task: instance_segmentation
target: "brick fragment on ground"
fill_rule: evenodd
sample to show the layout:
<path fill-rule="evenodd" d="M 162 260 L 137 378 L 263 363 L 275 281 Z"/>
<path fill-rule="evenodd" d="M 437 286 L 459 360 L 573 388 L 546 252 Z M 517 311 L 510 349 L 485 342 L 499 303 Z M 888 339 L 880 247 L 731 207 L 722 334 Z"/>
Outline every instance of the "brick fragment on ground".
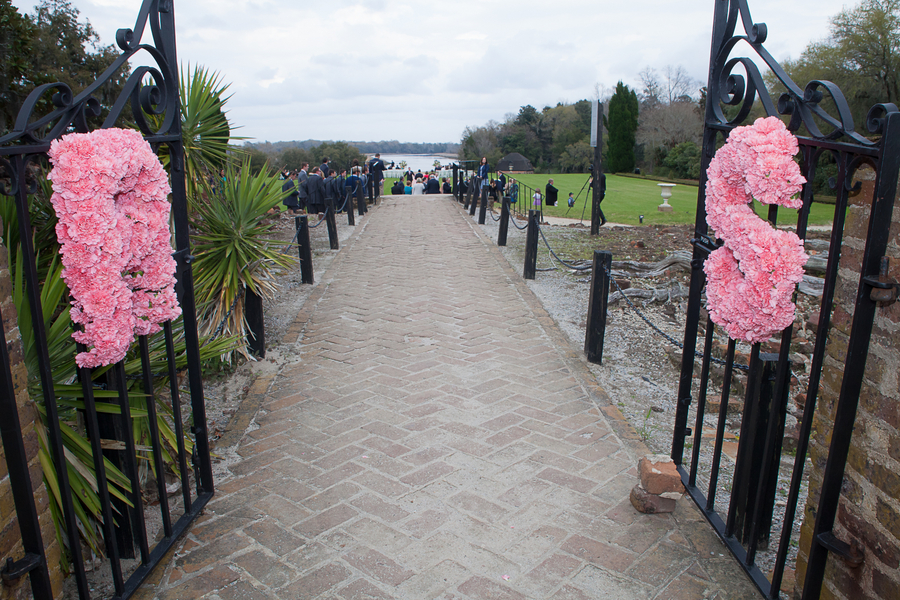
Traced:
<path fill-rule="evenodd" d="M 661 513 L 669 513 L 674 511 L 676 506 L 676 500 L 659 495 L 650 493 L 641 486 L 641 484 L 637 484 L 632 489 L 630 495 L 630 500 L 635 509 L 642 513 L 650 514 Z"/>
<path fill-rule="evenodd" d="M 679 495 L 684 493 L 684 487 L 676 467 L 671 458 L 665 455 L 651 454 L 643 457 L 639 462 L 639 473 L 642 487 L 649 493 L 658 495 L 671 493 Z"/>

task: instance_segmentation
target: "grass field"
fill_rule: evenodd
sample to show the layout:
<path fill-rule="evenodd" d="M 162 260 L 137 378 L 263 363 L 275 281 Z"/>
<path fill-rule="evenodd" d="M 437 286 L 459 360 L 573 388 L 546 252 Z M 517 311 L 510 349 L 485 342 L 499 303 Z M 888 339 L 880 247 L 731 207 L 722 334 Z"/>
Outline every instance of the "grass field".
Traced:
<path fill-rule="evenodd" d="M 662 203 L 659 182 L 607 174 L 607 192 L 601 208 L 610 222 L 638 225 L 643 214 L 643 224 L 692 224 L 695 220 L 698 186 L 679 184 L 674 187 L 669 203 L 673 208 L 673 212 L 661 212 L 656 209 Z M 523 186 L 520 190 L 519 211 L 528 210 L 531 205 L 531 191 L 526 192 L 524 186 L 541 189 L 542 193 L 549 178 L 554 178 L 554 184 L 559 190 L 559 201 L 556 207 L 544 207 L 544 215 L 570 218 L 590 220 L 590 205 L 585 211 L 585 202 L 590 202 L 586 185 L 589 176 L 583 174 L 530 174 L 514 176 Z M 809 220 L 809 225 L 831 225 L 834 207 L 827 204 L 813 204 Z M 781 208 L 779 212 L 779 224 L 796 224 L 796 210 Z M 575 206 L 569 209 L 566 202 L 570 191 L 577 197 Z M 754 203 L 757 213 L 763 216 L 767 214 L 768 207 Z M 386 179 L 384 193 L 389 194 L 395 179 Z"/>

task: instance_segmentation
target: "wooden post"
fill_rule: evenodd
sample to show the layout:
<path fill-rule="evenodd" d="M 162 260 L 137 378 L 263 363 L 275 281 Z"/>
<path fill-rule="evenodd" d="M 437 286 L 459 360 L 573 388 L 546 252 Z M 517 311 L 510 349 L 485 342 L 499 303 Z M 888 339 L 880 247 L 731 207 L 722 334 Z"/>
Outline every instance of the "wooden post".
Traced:
<path fill-rule="evenodd" d="M 536 269 L 537 248 L 538 242 L 539 213 L 533 209 L 529 211 L 529 217 L 526 235 L 525 260 L 523 276 L 526 279 L 535 279 Z"/>
<path fill-rule="evenodd" d="M 510 198 L 507 196 L 503 196 L 501 202 L 501 212 L 498 236 L 498 246 L 506 246 L 510 214 Z"/>
<path fill-rule="evenodd" d="M 355 226 L 354 204 L 354 200 L 353 196 L 352 191 L 346 191 L 347 196 L 345 210 L 347 211 L 348 219 L 348 224 L 351 226 Z"/>
<path fill-rule="evenodd" d="M 458 181 L 459 173 L 459 165 L 455 163 L 452 167 L 453 172 L 452 179 L 452 193 L 455 198 L 459 200 L 458 190 L 458 186 L 459 180 Z"/>
<path fill-rule="evenodd" d="M 602 364 L 603 347 L 607 315 L 610 280 L 608 273 L 611 268 L 612 256 L 609 251 L 594 251 L 594 257 L 585 336 L 584 351 L 589 362 L 597 364 Z"/>
<path fill-rule="evenodd" d="M 599 235 L 600 221 L 600 188 L 599 181 L 602 170 L 601 159 L 602 161 L 602 128 L 603 112 L 602 103 L 598 103 L 598 117 L 596 123 L 596 128 L 597 144 L 594 149 L 594 155 L 592 167 L 592 177 L 594 185 L 592 187 L 592 199 L 591 226 L 590 235 L 594 236 Z"/>
<path fill-rule="evenodd" d="M 366 201 L 363 186 L 359 183 L 357 186 L 357 202 L 358 212 L 359 216 L 363 216 L 367 212 Z"/>
<path fill-rule="evenodd" d="M 328 198 L 326 205 L 326 214 L 325 219 L 329 238 L 330 248 L 333 250 L 339 250 L 339 243 L 336 222 L 336 210 L 335 203 L 333 198 Z"/>
<path fill-rule="evenodd" d="M 475 188 L 471 195 L 471 203 L 469 207 L 469 212 L 470 216 L 474 216 L 476 211 L 479 195 L 480 197 L 481 183 L 481 179 L 476 177 L 475 180 Z"/>
<path fill-rule="evenodd" d="M 244 314 L 248 325 L 247 340 L 247 344 L 252 354 L 259 358 L 265 358 L 265 339 L 263 305 L 263 298 L 247 287 L 245 290 L 245 299 Z"/>
<path fill-rule="evenodd" d="M 314 284 L 311 244 L 309 235 L 308 216 L 295 217 L 295 224 L 297 232 L 297 239 L 301 273 L 301 283 L 306 284 Z"/>
<path fill-rule="evenodd" d="M 486 187 L 481 187 L 481 202 L 478 221 L 479 224 L 485 224 L 486 218 L 486 213 L 489 197 L 489 189 Z"/>

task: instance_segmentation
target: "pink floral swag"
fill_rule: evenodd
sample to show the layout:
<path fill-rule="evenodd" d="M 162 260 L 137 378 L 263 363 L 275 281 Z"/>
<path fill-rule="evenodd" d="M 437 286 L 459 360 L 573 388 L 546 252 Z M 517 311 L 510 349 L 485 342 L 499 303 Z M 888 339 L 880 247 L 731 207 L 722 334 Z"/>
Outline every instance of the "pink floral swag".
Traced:
<path fill-rule="evenodd" d="M 136 130 L 104 129 L 85 134 L 69 134 L 52 143 L 49 155 L 53 168 L 49 176 L 55 190 L 51 200 L 59 219 L 56 230 L 61 246 L 64 279 L 72 295 L 71 319 L 84 329 L 73 334 L 74 339 L 90 349 L 75 356 L 78 366 L 91 368 L 121 361 L 137 335 L 146 335 L 160 330 L 159 324 L 182 314 L 175 295 L 175 262 L 171 255 L 169 223 L 170 205 L 166 198 L 170 191 L 165 170 L 147 143 Z"/>
<path fill-rule="evenodd" d="M 802 280 L 803 268 L 808 258 L 803 248 L 803 242 L 795 233 L 776 229 L 758 217 L 749 205 L 752 199 L 796 209 L 802 207 L 802 200 L 796 197 L 806 181 L 793 157 L 798 151 L 797 140 L 777 117 L 758 118 L 753 125 L 734 129 L 723 147 L 719 149 L 709 164 L 706 202 L 707 222 L 724 242 L 724 246 L 711 253 L 703 267 L 707 277 L 706 294 L 709 314 L 713 322 L 723 327 L 730 337 L 753 343 L 764 341 L 793 322 L 795 310 L 792 297 L 796 284 Z"/>

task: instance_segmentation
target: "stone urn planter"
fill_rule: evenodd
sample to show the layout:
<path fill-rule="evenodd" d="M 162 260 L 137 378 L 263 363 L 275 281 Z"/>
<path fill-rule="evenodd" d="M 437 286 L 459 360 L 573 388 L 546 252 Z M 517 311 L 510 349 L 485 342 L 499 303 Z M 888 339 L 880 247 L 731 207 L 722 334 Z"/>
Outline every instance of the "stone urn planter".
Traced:
<path fill-rule="evenodd" d="M 672 212 L 673 208 L 668 204 L 668 200 L 672 195 L 672 188 L 674 188 L 676 184 L 666 183 L 660 183 L 656 184 L 661 188 L 661 196 L 663 199 L 663 203 L 658 206 L 658 211 L 667 212 Z"/>

